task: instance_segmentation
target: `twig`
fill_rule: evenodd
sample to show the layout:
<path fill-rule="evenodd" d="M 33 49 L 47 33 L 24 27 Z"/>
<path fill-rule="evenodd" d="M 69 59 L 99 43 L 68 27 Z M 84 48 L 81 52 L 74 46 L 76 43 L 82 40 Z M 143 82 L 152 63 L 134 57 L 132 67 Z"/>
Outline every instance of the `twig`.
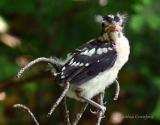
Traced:
<path fill-rule="evenodd" d="M 36 124 L 36 125 L 40 125 L 39 124 L 37 120 L 34 115 L 28 107 L 22 104 L 14 104 L 13 107 L 16 108 L 21 108 L 27 111 Z"/>
<path fill-rule="evenodd" d="M 120 90 L 120 86 L 118 80 L 115 80 L 116 86 L 116 92 L 113 100 L 117 100 L 119 95 Z"/>
<path fill-rule="evenodd" d="M 65 96 L 69 88 L 70 84 L 69 82 L 66 82 L 65 88 L 62 93 L 61 96 L 60 96 L 52 107 L 48 114 L 49 118 L 50 117 L 56 108 Z"/>
<path fill-rule="evenodd" d="M 96 125 L 100 125 L 101 121 L 104 116 L 103 117 L 104 114 L 100 109 L 97 115 L 98 119 Z M 99 104 L 103 106 L 104 92 L 102 93 L 100 93 L 99 98 Z"/>
<path fill-rule="evenodd" d="M 66 96 L 65 96 L 63 100 L 64 102 L 65 114 L 66 119 L 67 123 L 67 125 L 71 125 L 69 115 L 69 111 L 67 107 Z"/>
<path fill-rule="evenodd" d="M 82 116 L 88 105 L 88 103 L 86 103 L 84 107 L 83 107 L 79 113 L 77 113 L 75 121 L 74 120 L 73 125 L 77 125 Z"/>
<path fill-rule="evenodd" d="M 57 64 L 57 60 L 56 60 L 52 58 L 49 58 L 42 57 L 38 58 L 34 60 L 29 63 L 23 68 L 18 72 L 17 77 L 20 78 L 26 70 L 33 66 L 35 64 L 41 62 L 45 62 L 50 63 L 54 65 Z"/>

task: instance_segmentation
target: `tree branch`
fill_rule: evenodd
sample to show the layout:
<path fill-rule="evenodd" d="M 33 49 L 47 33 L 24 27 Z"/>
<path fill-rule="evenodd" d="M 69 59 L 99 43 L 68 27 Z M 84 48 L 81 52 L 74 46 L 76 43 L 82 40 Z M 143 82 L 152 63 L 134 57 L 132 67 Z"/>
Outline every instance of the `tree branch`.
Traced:
<path fill-rule="evenodd" d="M 66 95 L 63 100 L 64 104 L 65 112 L 65 114 L 67 125 L 71 125 L 70 120 L 69 111 L 67 107 Z"/>
<path fill-rule="evenodd" d="M 16 104 L 12 107 L 17 108 L 21 108 L 28 112 L 28 113 L 34 121 L 36 124 L 36 125 L 40 125 L 38 121 L 37 120 L 34 115 L 28 107 L 22 104 Z"/>
<path fill-rule="evenodd" d="M 102 115 L 104 115 L 102 111 L 100 110 L 99 110 L 97 115 L 98 119 L 96 125 L 100 125 L 101 123 L 101 121 L 104 116 Z M 102 93 L 100 93 L 98 103 L 99 101 L 99 104 L 103 106 L 104 92 Z"/>
<path fill-rule="evenodd" d="M 88 105 L 88 103 L 84 104 L 86 105 L 81 109 L 81 111 L 76 114 L 76 118 L 74 122 L 73 121 L 73 125 L 77 125 L 81 118 Z"/>

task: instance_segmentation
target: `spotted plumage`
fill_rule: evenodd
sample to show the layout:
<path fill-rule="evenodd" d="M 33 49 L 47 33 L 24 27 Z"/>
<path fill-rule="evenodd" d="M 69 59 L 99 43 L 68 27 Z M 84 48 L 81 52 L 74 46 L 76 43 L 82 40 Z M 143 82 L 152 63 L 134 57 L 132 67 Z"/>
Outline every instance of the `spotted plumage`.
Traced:
<path fill-rule="evenodd" d="M 77 49 L 71 59 L 62 67 L 61 78 L 61 83 L 67 81 L 76 71 L 81 69 L 81 70 L 77 75 L 73 77 L 70 81 L 71 84 L 82 84 L 87 81 L 94 77 L 105 70 L 108 69 L 113 66 L 117 57 L 117 54 L 113 43 L 100 42 L 100 41 L 96 39 L 88 43 Z"/>

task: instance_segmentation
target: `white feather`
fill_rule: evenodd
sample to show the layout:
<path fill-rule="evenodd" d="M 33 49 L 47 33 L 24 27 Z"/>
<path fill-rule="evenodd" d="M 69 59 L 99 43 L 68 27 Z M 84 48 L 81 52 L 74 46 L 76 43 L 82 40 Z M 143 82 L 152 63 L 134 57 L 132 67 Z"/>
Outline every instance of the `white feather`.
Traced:
<path fill-rule="evenodd" d="M 106 48 L 102 48 L 103 53 L 107 53 L 108 51 L 108 49 Z"/>
<path fill-rule="evenodd" d="M 85 50 L 85 51 L 81 53 L 81 55 L 92 56 L 95 52 L 95 48 L 94 48 L 90 50 Z"/>
<path fill-rule="evenodd" d="M 102 48 L 98 48 L 97 50 L 97 54 L 101 55 L 103 52 Z"/>

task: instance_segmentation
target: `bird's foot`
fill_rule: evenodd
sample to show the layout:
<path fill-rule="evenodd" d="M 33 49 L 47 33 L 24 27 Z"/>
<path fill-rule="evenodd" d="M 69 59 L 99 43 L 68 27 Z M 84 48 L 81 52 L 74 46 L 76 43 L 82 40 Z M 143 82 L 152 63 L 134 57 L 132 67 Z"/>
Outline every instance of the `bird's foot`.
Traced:
<path fill-rule="evenodd" d="M 101 106 L 99 110 L 95 111 L 94 112 L 91 108 L 90 111 L 92 114 L 99 114 L 101 112 L 103 115 L 104 116 L 106 109 L 106 107 L 102 106 Z"/>

